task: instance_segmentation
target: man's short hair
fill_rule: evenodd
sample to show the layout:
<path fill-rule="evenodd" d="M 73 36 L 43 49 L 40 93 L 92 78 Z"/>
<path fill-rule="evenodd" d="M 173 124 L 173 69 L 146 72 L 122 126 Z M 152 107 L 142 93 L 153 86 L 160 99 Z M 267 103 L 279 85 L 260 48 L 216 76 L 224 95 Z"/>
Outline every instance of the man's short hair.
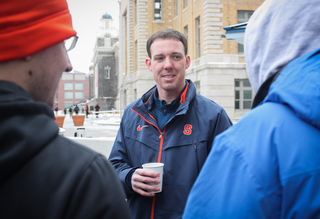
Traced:
<path fill-rule="evenodd" d="M 186 38 L 183 34 L 176 30 L 170 29 L 163 29 L 154 33 L 148 40 L 146 45 L 147 51 L 149 58 L 151 58 L 151 53 L 150 48 L 153 42 L 157 39 L 175 39 L 181 41 L 184 47 L 185 55 L 189 54 L 188 53 L 188 43 Z"/>

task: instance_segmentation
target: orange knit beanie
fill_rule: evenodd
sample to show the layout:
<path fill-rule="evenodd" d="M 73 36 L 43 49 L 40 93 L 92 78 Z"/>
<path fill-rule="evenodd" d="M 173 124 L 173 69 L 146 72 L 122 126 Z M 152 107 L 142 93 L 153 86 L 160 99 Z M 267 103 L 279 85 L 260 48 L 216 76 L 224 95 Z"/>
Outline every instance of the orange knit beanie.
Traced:
<path fill-rule="evenodd" d="M 66 0 L 0 0 L 0 62 L 21 58 L 34 54 L 62 42 L 67 39 L 77 34 L 74 28 L 73 30 L 71 17 Z"/>

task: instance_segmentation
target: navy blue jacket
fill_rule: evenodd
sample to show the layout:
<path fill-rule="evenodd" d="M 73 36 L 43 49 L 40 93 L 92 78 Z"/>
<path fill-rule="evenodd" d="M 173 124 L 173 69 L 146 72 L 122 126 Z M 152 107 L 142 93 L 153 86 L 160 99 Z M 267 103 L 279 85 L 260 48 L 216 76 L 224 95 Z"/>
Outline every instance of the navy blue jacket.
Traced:
<path fill-rule="evenodd" d="M 294 60 L 285 67 L 270 87 L 268 94 L 260 104 L 244 116 L 238 123 L 216 138 L 211 152 L 195 184 L 190 193 L 184 214 L 184 219 L 205 218 L 252 218 L 256 219 L 263 218 L 320 218 L 320 50 L 317 50 Z"/>
<path fill-rule="evenodd" d="M 12 82 L 0 81 L 0 204 L 0 218 L 56 219 L 60 218 L 81 219 L 95 218 L 100 219 L 130 218 L 130 213 L 125 201 L 125 195 L 113 167 L 105 157 L 58 134 L 59 128 L 55 122 L 52 109 L 46 104 L 39 102 L 35 102 L 27 92 Z"/>
<path fill-rule="evenodd" d="M 163 131 L 161 132 L 153 115 L 154 97 L 155 86 L 151 89 L 139 99 L 127 106 L 111 153 L 109 159 L 115 168 L 124 187 L 127 196 L 132 217 L 138 219 L 151 218 L 151 212 L 154 207 L 154 218 L 178 219 L 182 217 L 183 210 L 190 190 L 201 169 L 210 149 L 215 136 L 227 129 L 232 124 L 225 111 L 215 102 L 197 94 L 194 84 L 188 79 L 188 84 L 180 99 L 180 105 L 177 110 L 174 117 L 167 122 Z M 156 194 L 155 198 L 144 197 L 134 192 L 128 183 L 126 183 L 126 178 L 132 169 L 142 168 L 142 164 L 149 162 L 159 162 L 164 163 L 163 192 Z M 152 205 L 154 198 L 155 204 Z"/>

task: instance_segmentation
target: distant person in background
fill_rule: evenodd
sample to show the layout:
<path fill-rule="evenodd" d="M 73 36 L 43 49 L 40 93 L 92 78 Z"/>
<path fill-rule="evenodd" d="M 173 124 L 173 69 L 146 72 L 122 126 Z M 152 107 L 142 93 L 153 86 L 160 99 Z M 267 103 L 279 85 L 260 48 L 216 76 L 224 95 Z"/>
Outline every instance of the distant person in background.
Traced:
<path fill-rule="evenodd" d="M 95 110 L 96 112 L 97 110 L 96 117 L 97 119 L 99 115 L 98 111 L 100 110 L 100 106 L 97 104 L 96 103 Z"/>
<path fill-rule="evenodd" d="M 67 111 L 66 106 L 63 111 L 64 113 L 65 116 L 67 113 Z"/>
<path fill-rule="evenodd" d="M 86 118 L 88 118 L 89 110 L 88 104 L 87 103 L 85 108 L 86 114 Z"/>
<path fill-rule="evenodd" d="M 79 113 L 79 108 L 76 104 L 74 108 L 75 115 L 78 115 Z"/>
<path fill-rule="evenodd" d="M 55 114 L 58 115 L 58 106 L 57 106 L 53 109 L 55 110 Z"/>
<path fill-rule="evenodd" d="M 184 219 L 205 218 L 222 218 L 287 219 L 291 218 L 308 219 L 320 219 L 320 22 L 320 0 L 266 0 L 253 14 L 246 27 L 244 45 L 245 57 L 247 70 L 251 85 L 256 94 L 253 104 L 253 109 L 245 115 L 238 123 L 216 138 L 205 164 L 190 193 L 184 214 Z"/>
<path fill-rule="evenodd" d="M 73 111 L 72 107 L 71 105 L 69 109 L 70 117 L 71 119 L 73 112 Z"/>
<path fill-rule="evenodd" d="M 56 90 L 63 72 L 70 72 L 73 68 L 70 62 L 67 51 L 71 50 L 77 42 L 76 32 L 73 28 L 66 0 L 29 0 L 25 1 L 15 0 L 1 0 L 0 7 L 0 127 L 0 168 L 0 218 L 6 219 L 27 218 L 33 219 L 60 218 L 91 218 L 116 219 L 131 218 L 125 199 L 124 192 L 116 173 L 105 157 L 87 148 L 58 134 L 59 128 L 55 121 L 53 109 Z"/>

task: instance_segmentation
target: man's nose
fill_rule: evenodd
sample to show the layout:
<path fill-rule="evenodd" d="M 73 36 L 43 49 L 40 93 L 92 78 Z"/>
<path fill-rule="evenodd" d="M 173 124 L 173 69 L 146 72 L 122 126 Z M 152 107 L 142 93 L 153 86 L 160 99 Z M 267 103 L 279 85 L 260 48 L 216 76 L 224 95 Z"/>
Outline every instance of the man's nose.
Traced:
<path fill-rule="evenodd" d="M 70 60 L 69 56 L 67 56 L 68 60 L 67 62 L 67 66 L 65 72 L 71 72 L 73 68 L 73 67 Z"/>
<path fill-rule="evenodd" d="M 166 58 L 165 60 L 164 67 L 166 70 L 169 70 L 173 68 L 172 65 L 171 59 L 170 58 Z"/>

